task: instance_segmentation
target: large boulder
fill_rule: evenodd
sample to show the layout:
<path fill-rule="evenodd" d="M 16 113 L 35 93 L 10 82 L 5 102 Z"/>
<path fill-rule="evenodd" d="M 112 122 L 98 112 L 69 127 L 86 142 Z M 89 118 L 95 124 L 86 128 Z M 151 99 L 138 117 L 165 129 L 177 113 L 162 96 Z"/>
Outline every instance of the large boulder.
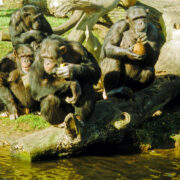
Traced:
<path fill-rule="evenodd" d="M 160 22 L 162 29 L 164 36 L 165 34 L 166 40 L 166 41 L 164 45 L 162 46 L 159 58 L 155 66 L 156 71 L 161 73 L 164 72 L 172 74 L 180 74 L 180 53 L 179 55 L 180 49 L 180 16 L 178 12 L 174 12 L 170 11 L 168 12 L 164 12 L 160 20 Z"/>

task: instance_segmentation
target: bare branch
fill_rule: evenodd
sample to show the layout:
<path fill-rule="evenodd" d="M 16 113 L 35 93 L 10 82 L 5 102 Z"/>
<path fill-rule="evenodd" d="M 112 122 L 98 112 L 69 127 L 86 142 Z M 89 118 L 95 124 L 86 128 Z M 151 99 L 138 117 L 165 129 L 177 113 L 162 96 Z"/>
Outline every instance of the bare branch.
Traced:
<path fill-rule="evenodd" d="M 53 28 L 53 32 L 56 34 L 60 35 L 64 33 L 70 29 L 75 26 L 75 25 L 80 19 L 83 13 L 84 12 L 80 11 L 76 10 L 78 11 L 74 11 L 73 15 L 70 17 L 70 19 L 63 24 L 62 24 L 58 27 Z"/>

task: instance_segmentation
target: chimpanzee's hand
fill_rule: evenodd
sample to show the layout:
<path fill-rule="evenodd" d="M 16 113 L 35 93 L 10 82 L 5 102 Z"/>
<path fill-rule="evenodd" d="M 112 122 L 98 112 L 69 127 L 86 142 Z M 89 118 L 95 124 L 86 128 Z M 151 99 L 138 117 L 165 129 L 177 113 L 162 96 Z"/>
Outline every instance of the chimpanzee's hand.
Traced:
<path fill-rule="evenodd" d="M 14 82 L 20 79 L 20 74 L 18 70 L 14 70 L 10 72 L 9 75 L 8 80 L 7 78 L 8 82 Z"/>
<path fill-rule="evenodd" d="M 31 47 L 35 50 L 37 50 L 40 46 L 40 44 L 35 41 L 32 41 L 30 44 Z"/>
<path fill-rule="evenodd" d="M 137 42 L 142 42 L 140 43 L 146 44 L 148 42 L 147 37 L 147 33 L 146 32 L 142 32 L 138 34 L 137 37 Z"/>
<path fill-rule="evenodd" d="M 73 79 L 76 71 L 79 66 L 78 64 L 74 64 L 68 63 L 63 67 L 56 68 L 56 74 L 58 77 L 67 78 Z"/>
<path fill-rule="evenodd" d="M 126 54 L 127 57 L 132 60 L 139 60 L 139 61 L 143 60 L 146 56 L 147 55 L 139 55 L 135 53 L 134 54 L 131 50 L 127 49 Z"/>
<path fill-rule="evenodd" d="M 66 78 L 70 78 L 70 69 L 68 65 L 67 66 L 56 68 L 56 75 L 59 77 Z"/>
<path fill-rule="evenodd" d="M 31 36 L 32 37 L 33 37 L 36 42 L 40 43 L 44 38 L 44 36 L 42 32 L 37 30 L 30 30 L 29 32 Z"/>

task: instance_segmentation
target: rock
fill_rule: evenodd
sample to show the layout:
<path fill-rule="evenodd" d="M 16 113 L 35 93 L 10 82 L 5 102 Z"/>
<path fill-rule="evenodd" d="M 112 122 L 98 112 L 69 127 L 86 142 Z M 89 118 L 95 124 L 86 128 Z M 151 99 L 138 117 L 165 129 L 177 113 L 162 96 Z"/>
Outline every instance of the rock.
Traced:
<path fill-rule="evenodd" d="M 170 12 L 172 11 L 163 13 L 162 18 L 161 16 L 160 22 L 165 38 L 166 36 L 166 41 L 164 45 L 163 45 L 161 49 L 159 58 L 155 66 L 156 71 L 159 72 L 165 71 L 166 72 L 171 74 L 175 74 L 179 75 L 180 73 L 180 53 L 179 55 L 180 49 L 180 14 L 177 12 Z"/>

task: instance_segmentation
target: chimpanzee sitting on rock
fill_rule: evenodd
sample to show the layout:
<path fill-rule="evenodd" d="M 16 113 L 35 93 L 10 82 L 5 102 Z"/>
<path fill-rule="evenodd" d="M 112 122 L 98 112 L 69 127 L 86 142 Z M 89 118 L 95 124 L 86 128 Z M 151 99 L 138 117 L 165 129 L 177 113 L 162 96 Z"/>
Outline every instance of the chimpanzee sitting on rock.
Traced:
<path fill-rule="evenodd" d="M 94 108 L 95 104 L 95 93 L 93 89 L 93 85 L 97 83 L 100 77 L 100 68 L 97 63 L 93 56 L 78 42 L 68 41 L 63 39 L 57 35 L 52 35 L 42 41 L 39 51 L 36 56 L 36 60 L 33 64 L 30 71 L 30 88 L 34 99 L 41 102 L 41 114 L 44 118 L 46 120 L 52 124 L 59 124 L 65 120 L 67 122 L 78 121 L 82 123 L 89 118 Z M 81 90 L 81 95 L 76 100 L 73 104 L 66 101 L 66 96 L 72 96 L 72 92 L 70 90 L 70 86 L 72 81 L 76 81 L 80 84 Z M 65 64 L 65 66 L 61 67 L 60 64 Z M 77 88 L 77 93 L 79 91 Z"/>
<path fill-rule="evenodd" d="M 141 6 L 131 6 L 127 11 L 126 20 L 120 20 L 113 25 L 106 36 L 102 48 L 100 57 L 101 61 L 100 65 L 102 73 L 102 82 L 104 86 L 104 91 L 103 95 L 104 99 L 106 99 L 111 96 L 116 96 L 131 97 L 133 90 L 138 90 L 147 86 L 153 81 L 155 77 L 154 66 L 158 58 L 159 54 L 160 47 L 159 42 L 159 34 L 158 30 L 152 23 L 148 22 L 148 10 Z"/>

